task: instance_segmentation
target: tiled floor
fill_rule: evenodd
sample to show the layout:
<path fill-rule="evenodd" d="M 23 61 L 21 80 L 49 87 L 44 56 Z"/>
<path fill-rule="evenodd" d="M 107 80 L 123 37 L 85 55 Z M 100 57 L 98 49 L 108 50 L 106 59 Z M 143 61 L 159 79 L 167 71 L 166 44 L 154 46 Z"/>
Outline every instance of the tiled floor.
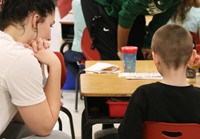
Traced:
<path fill-rule="evenodd" d="M 81 114 L 84 108 L 83 100 L 79 99 L 78 110 L 78 112 L 75 111 L 75 91 L 73 90 L 64 90 L 62 94 L 63 95 L 63 99 L 62 101 L 64 105 L 64 107 L 66 107 L 71 113 L 73 117 L 74 126 L 76 139 L 81 139 Z M 62 130 L 68 134 L 72 134 L 70 132 L 70 129 L 68 119 L 67 119 L 66 116 L 62 114 L 61 116 L 62 120 L 65 119 L 66 119 L 68 120 L 66 120 L 64 120 L 64 130 Z"/>
<path fill-rule="evenodd" d="M 75 111 L 75 91 L 73 90 L 64 90 L 62 94 L 63 96 L 63 97 L 62 101 L 64 105 L 71 113 L 73 117 L 74 126 L 76 139 L 81 139 L 81 115 L 84 108 L 84 105 L 83 100 L 79 99 L 78 102 L 79 100 L 78 107 L 78 112 Z M 62 113 L 60 113 L 60 116 L 63 121 L 63 125 L 64 127 L 63 131 L 70 135 L 71 135 L 70 130 L 69 124 L 68 117 Z M 101 125 L 98 124 L 93 126 L 93 133 L 96 132 L 96 131 L 101 129 Z M 54 128 L 57 128 L 57 124 L 56 127 Z"/>

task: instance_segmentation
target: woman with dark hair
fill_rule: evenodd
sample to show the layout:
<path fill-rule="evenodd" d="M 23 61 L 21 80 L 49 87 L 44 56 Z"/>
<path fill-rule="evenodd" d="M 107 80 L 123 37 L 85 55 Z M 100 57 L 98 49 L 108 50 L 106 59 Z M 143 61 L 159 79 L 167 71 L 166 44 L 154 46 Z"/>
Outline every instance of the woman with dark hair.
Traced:
<path fill-rule="evenodd" d="M 57 121 L 59 114 L 61 102 L 60 97 L 61 64 L 58 58 L 49 48 L 48 42 L 50 39 L 51 28 L 54 23 L 55 10 L 55 6 L 52 0 L 4 0 L 1 11 L 0 22 L 1 29 L 0 34 L 0 100 L 1 104 L 0 111 L 0 138 L 21 138 L 25 137 L 27 139 L 56 139 L 54 138 L 65 139 L 70 137 L 61 131 L 52 131 L 54 126 Z M 49 69 L 49 74 L 44 86 L 43 83 L 43 76 L 42 65 L 47 65 Z M 22 133 L 24 128 L 14 122 L 25 123 L 28 129 L 32 132 L 23 136 Z"/>

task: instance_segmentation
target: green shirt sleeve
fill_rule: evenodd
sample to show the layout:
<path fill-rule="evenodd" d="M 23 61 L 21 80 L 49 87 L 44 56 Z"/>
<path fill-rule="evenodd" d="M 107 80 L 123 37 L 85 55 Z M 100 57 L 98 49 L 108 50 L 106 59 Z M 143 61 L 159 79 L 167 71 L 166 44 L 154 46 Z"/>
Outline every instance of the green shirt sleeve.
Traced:
<path fill-rule="evenodd" d="M 124 28 L 131 28 L 135 20 L 138 15 L 144 15 L 146 12 L 146 6 L 144 1 L 142 0 L 127 0 L 127 1 L 123 3 L 122 8 L 119 13 L 118 24 Z"/>

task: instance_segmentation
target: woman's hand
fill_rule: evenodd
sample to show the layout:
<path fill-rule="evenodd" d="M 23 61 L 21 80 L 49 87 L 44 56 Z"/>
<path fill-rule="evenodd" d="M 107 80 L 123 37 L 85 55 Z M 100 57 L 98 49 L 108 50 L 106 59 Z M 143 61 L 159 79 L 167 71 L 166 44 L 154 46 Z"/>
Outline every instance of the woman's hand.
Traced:
<path fill-rule="evenodd" d="M 61 63 L 60 62 L 58 58 L 54 53 L 54 52 L 49 49 L 43 49 L 41 50 L 36 53 L 34 53 L 34 55 L 38 60 L 40 63 L 45 64 L 49 66 L 53 65 L 57 63 Z"/>
<path fill-rule="evenodd" d="M 43 49 L 46 49 L 50 47 L 50 45 L 48 41 L 44 39 L 40 38 L 37 38 L 37 39 L 33 41 L 29 44 L 24 44 L 25 47 L 30 49 L 34 51 L 36 54 L 39 50 Z"/>
<path fill-rule="evenodd" d="M 38 60 L 41 64 L 45 64 L 49 66 L 59 63 L 59 59 L 57 57 L 54 53 L 54 52 L 49 49 L 48 49 L 50 45 L 49 44 L 45 39 L 37 38 L 37 39 L 33 41 L 29 44 L 25 44 L 25 48 L 26 47 L 32 50 L 33 50 L 34 54 L 34 55 Z"/>

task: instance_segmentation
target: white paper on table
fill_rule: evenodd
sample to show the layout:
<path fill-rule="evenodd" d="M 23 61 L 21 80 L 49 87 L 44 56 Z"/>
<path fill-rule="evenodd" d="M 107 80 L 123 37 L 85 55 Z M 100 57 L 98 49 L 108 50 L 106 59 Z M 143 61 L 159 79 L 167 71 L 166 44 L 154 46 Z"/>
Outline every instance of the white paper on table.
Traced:
<path fill-rule="evenodd" d="M 120 74 L 119 72 L 118 77 L 120 77 L 128 79 L 159 79 L 157 80 L 163 79 L 163 78 L 160 73 L 156 72 L 144 72 L 136 73 L 138 72 L 133 73 L 123 72 L 121 73 Z"/>
<path fill-rule="evenodd" d="M 97 63 L 85 69 L 85 71 L 97 73 L 119 73 L 120 71 L 119 72 L 119 67 L 117 65 L 108 63 L 97 62 Z"/>

